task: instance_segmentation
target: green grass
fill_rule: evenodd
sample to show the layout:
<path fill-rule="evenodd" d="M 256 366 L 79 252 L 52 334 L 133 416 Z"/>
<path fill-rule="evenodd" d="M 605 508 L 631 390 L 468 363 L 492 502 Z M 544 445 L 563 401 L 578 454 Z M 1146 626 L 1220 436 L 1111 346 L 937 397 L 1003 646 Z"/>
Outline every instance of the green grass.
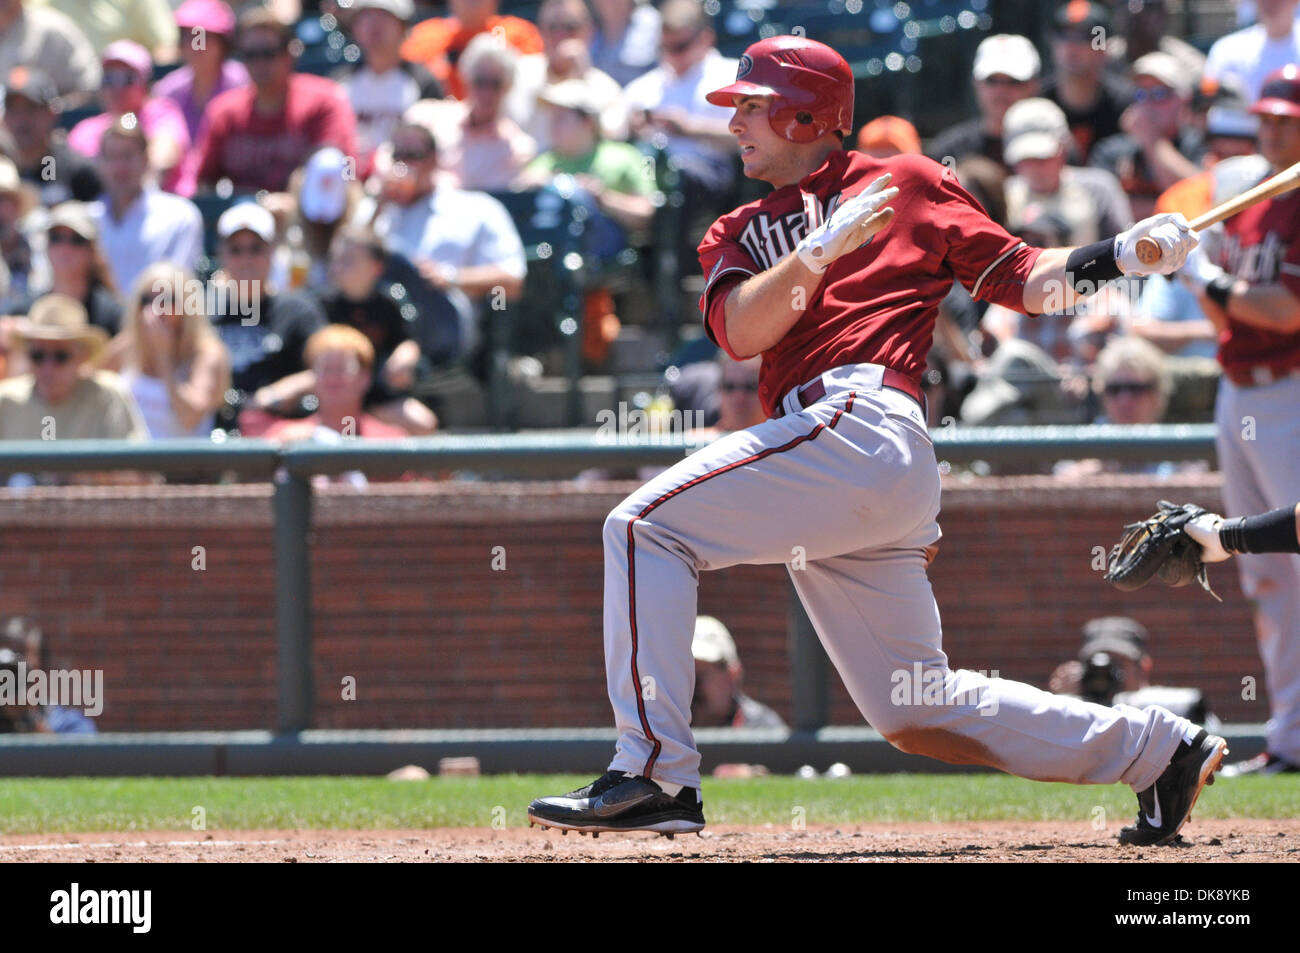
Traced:
<path fill-rule="evenodd" d="M 504 775 L 469 779 L 442 779 L 401 783 L 366 777 L 245 778 L 0 779 L 0 833 L 190 830 L 195 807 L 203 807 L 208 830 L 255 829 L 488 827 L 500 816 L 509 827 L 526 825 L 525 806 L 535 796 L 566 792 L 591 779 L 577 776 Z M 1123 785 L 1081 786 L 1036 783 L 1001 775 L 897 775 L 805 781 L 786 776 L 754 780 L 705 780 L 706 815 L 712 824 L 789 824 L 798 807 L 809 826 L 908 821 L 1090 820 L 1099 805 L 1110 819 L 1125 818 L 1136 808 L 1132 794 Z M 1300 776 L 1221 780 L 1201 797 L 1196 817 L 1288 818 L 1300 816 Z"/>

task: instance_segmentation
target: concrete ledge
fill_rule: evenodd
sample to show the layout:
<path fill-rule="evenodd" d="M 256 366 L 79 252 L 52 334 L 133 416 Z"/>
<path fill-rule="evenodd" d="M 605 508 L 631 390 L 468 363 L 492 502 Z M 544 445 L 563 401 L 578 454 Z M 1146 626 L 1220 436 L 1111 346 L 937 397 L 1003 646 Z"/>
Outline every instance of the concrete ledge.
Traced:
<path fill-rule="evenodd" d="M 477 756 L 484 774 L 550 772 L 599 773 L 607 764 L 617 737 L 612 729 L 550 729 L 540 730 L 408 731 L 308 731 L 293 736 L 261 732 L 108 733 L 96 736 L 58 735 L 0 735 L 0 777 L 376 775 L 406 764 L 418 764 L 436 773 L 439 758 L 461 756 Z M 843 762 L 856 773 L 934 773 L 979 772 L 982 768 L 947 764 L 896 750 L 872 729 L 861 727 L 830 727 L 813 734 L 741 729 L 702 729 L 696 733 L 706 774 L 721 762 L 761 763 L 777 774 L 789 774 L 808 763 L 823 772 L 831 763 Z M 1234 761 L 1254 756 L 1265 749 L 1265 727 L 1254 723 L 1224 727 Z"/>

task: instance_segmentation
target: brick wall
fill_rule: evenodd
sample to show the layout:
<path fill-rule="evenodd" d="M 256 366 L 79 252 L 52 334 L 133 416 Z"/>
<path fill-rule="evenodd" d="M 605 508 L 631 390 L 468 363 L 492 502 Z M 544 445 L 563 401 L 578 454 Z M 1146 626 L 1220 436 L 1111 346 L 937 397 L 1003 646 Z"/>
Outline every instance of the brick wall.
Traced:
<path fill-rule="evenodd" d="M 449 728 L 605 726 L 610 722 L 601 648 L 601 521 L 629 484 L 388 484 L 363 493 L 333 488 L 317 495 L 312 557 L 318 728 Z M 270 492 L 269 486 L 33 489 L 0 493 L 0 617 L 29 614 L 43 628 L 50 665 L 105 669 L 103 730 L 272 728 L 275 716 L 275 644 Z M 941 519 L 946 537 L 931 572 L 952 663 L 1044 685 L 1053 666 L 1076 651 L 1081 623 L 1099 614 L 1132 614 L 1152 630 L 1157 682 L 1201 685 L 1220 714 L 1234 721 L 1263 721 L 1265 701 L 1241 701 L 1241 678 L 1261 675 L 1248 613 L 1231 568 L 1211 570 L 1222 606 L 1197 588 L 1174 593 L 1159 585 L 1125 595 L 1105 585 L 1090 565 L 1094 546 L 1108 547 L 1122 526 L 1166 497 L 1218 504 L 1217 477 L 1154 485 L 1135 478 L 1108 478 L 1068 487 L 1037 477 L 950 482 Z M 789 582 L 783 567 L 739 567 L 701 577 L 700 610 L 726 620 L 738 641 L 751 694 L 792 715 L 785 656 Z M 855 725 L 860 719 L 835 678 L 832 722 Z M 346 676 L 356 679 L 356 701 L 341 699 Z M 494 547 L 503 547 L 505 570 L 493 570 Z M 194 569 L 200 545 L 206 569 Z"/>

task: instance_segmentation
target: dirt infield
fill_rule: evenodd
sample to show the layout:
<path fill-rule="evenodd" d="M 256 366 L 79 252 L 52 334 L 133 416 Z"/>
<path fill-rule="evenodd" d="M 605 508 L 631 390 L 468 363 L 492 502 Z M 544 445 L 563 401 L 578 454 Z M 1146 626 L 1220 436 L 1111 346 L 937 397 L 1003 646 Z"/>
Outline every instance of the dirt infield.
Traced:
<path fill-rule="evenodd" d="M 773 827 L 717 826 L 700 835 L 681 835 L 672 840 L 647 834 L 603 835 L 598 839 L 544 830 L 468 828 L 424 830 L 350 831 L 129 832 L 70 835 L 13 835 L 0 837 L 0 862 L 438 862 L 443 861 L 558 862 L 607 861 L 720 862 L 939 862 L 1022 861 L 1037 862 L 1106 861 L 1123 862 L 1280 862 L 1300 860 L 1300 820 L 1210 820 L 1188 824 L 1181 844 L 1163 848 L 1133 848 L 1116 845 L 1113 831 L 1097 831 L 1086 825 L 1054 822 L 867 825 L 794 831 Z"/>

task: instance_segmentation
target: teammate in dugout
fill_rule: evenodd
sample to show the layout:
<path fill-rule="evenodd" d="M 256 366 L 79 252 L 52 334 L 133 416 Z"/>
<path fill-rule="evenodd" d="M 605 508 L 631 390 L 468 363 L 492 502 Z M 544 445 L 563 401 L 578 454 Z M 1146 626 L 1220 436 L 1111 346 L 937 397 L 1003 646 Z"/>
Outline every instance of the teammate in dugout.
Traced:
<path fill-rule="evenodd" d="M 1203 311 L 1218 331 L 1218 358 L 1223 368 L 1216 405 L 1217 444 L 1226 513 L 1259 513 L 1300 500 L 1300 413 L 1300 201 L 1300 192 L 1292 192 L 1256 204 L 1223 223 L 1224 239 L 1216 250 L 1198 248 L 1178 277 L 1198 294 Z M 1238 561 L 1242 590 L 1254 604 L 1256 633 L 1270 698 L 1270 716 L 1266 755 L 1231 767 L 1225 774 L 1300 770 L 1300 557 L 1253 550 Z M 1259 116 L 1258 147 L 1273 174 L 1300 161 L 1300 66 L 1290 65 L 1268 76 L 1251 112 Z"/>
<path fill-rule="evenodd" d="M 785 36 L 759 41 L 741 58 L 735 83 L 709 93 L 709 101 L 735 109 L 730 122 L 747 176 L 772 183 L 774 192 L 715 221 L 698 250 L 707 282 L 701 303 L 709 336 L 737 360 L 763 354 L 759 394 L 771 419 L 716 441 L 658 476 L 615 508 L 605 522 L 605 646 L 608 689 L 621 738 L 608 772 L 581 790 L 531 802 L 529 821 L 560 830 L 690 832 L 704 827 L 697 752 L 689 724 L 694 670 L 691 648 L 699 572 L 735 565 L 784 563 L 824 645 L 863 716 L 897 748 L 954 763 L 982 764 L 1034 780 L 1129 784 L 1138 794 L 1139 820 L 1119 833 L 1125 844 L 1172 842 L 1226 753 L 1225 740 L 1162 708 L 1105 707 L 947 666 L 938 611 L 925 570 L 939 538 L 940 479 L 919 388 L 939 303 L 956 278 L 975 296 L 1034 315 L 1059 308 L 1106 281 L 1143 271 L 1134 247 L 1146 235 L 1160 244 L 1160 271 L 1175 272 L 1198 240 L 1181 215 L 1159 214 L 1093 246 L 1044 250 L 1029 247 L 994 223 L 945 166 L 918 155 L 877 159 L 843 149 L 853 115 L 853 73 L 838 52 L 806 38 Z M 918 668 L 925 682 L 898 704 L 898 675 Z"/>

